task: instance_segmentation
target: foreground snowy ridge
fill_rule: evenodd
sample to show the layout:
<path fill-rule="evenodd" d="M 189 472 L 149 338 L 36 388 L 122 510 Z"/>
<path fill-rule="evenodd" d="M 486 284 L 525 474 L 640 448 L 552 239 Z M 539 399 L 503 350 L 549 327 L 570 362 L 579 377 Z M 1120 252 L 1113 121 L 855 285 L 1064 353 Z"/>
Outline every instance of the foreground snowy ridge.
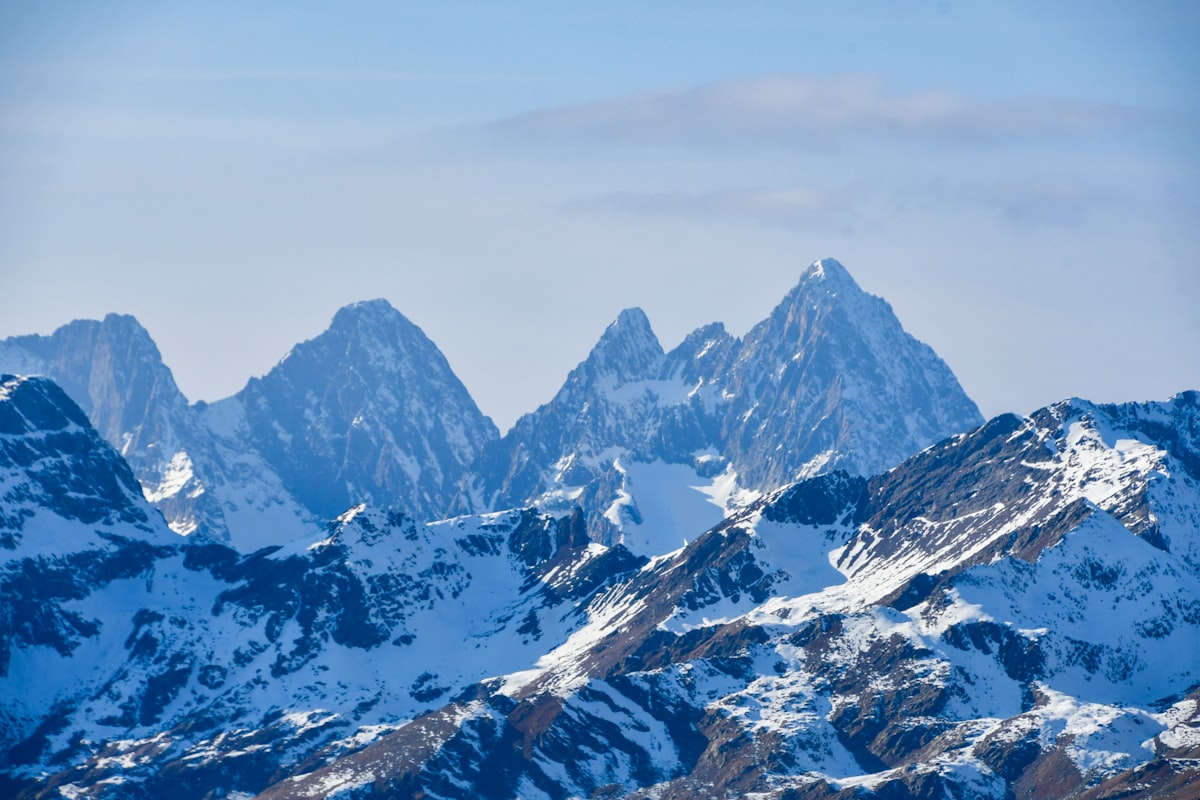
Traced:
<path fill-rule="evenodd" d="M 420 524 L 397 513 L 355 507 L 335 520 L 322 534 L 248 556 L 219 545 L 176 538 L 126 491 L 82 516 L 32 497 L 33 514 L 6 524 L 5 596 L 19 596 L 29 580 L 57 576 L 37 588 L 38 607 L 14 608 L 4 665 L 2 730 L 9 795 L 154 797 L 170 790 L 201 797 L 213 788 L 264 796 L 720 797 L 849 797 L 862 789 L 914 797 L 1101 796 L 1119 786 L 1186 798 L 1200 746 L 1195 660 L 1179 653 L 1200 652 L 1200 394 L 1184 393 L 1168 403 L 1100 407 L 1070 400 L 1025 419 L 1007 416 L 932 447 L 880 476 L 825 475 L 773 492 L 683 547 L 651 560 L 589 541 L 581 513 L 555 520 L 528 510 Z M 47 381 L 9 379 L 0 398 L 0 419 L 24 420 L 5 429 L 6 454 L 40 446 L 41 462 L 4 461 L 7 487 L 21 486 L 22 463 L 44 463 L 66 454 L 121 463 L 81 414 Z M 35 537 L 55 536 L 53 549 L 28 549 Z"/>

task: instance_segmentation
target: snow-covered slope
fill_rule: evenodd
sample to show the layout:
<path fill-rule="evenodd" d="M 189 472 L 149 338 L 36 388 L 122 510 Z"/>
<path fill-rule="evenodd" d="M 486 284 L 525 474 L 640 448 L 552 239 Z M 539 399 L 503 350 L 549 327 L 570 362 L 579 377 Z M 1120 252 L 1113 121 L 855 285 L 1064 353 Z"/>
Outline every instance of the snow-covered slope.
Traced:
<path fill-rule="evenodd" d="M 36 729 L 57 713 L 55 695 L 44 691 L 47 680 L 96 685 L 97 665 L 106 655 L 89 647 L 113 621 L 105 609 L 91 603 L 97 591 L 136 585 L 150 567 L 179 540 L 144 499 L 131 469 L 91 426 L 80 408 L 56 385 L 45 378 L 25 378 L 0 375 L 0 598 L 0 739 L 10 748 L 27 730 Z"/>
<path fill-rule="evenodd" d="M 772 493 L 672 555 L 656 559 L 588 604 L 589 621 L 530 670 L 499 680 L 340 759 L 273 785 L 264 797 L 313 797 L 329 786 L 353 787 L 350 797 L 474 794 L 499 797 L 858 797 L 868 791 L 893 798 L 1118 796 L 1190 797 L 1199 781 L 1196 690 L 1200 672 L 1200 581 L 1194 557 L 1200 510 L 1200 393 L 1183 394 L 1166 403 L 1116 406 L 1069 401 L 1026 418 L 1004 417 L 923 453 L 873 479 L 830 473 Z"/>
<path fill-rule="evenodd" d="M 499 440 L 430 342 L 382 300 L 353 305 L 235 398 L 188 406 L 141 327 L 120 316 L 0 343 L 0 366 L 62 374 L 101 429 L 49 379 L 0 376 L 0 797 L 396 797 L 576 798 L 1150 797 L 1194 798 L 1200 769 L 1200 392 L 1158 403 L 1099 405 L 1072 399 L 1022 418 L 1009 414 L 945 439 L 978 415 L 943 364 L 900 329 L 885 302 L 862 293 L 836 261 L 815 263 L 770 317 L 740 340 L 708 325 L 665 354 L 640 310 L 624 311 L 555 398 Z M 531 497 L 538 506 L 425 522 L 442 508 L 516 504 Z"/>
<path fill-rule="evenodd" d="M 143 498 L 129 469 L 64 393 L 48 380 L 4 377 L 0 386 L 0 479 L 4 503 L 0 579 L 4 602 L 0 678 L 0 753 L 4 753 L 0 794 L 84 785 L 101 794 L 123 784 L 135 796 L 159 796 L 169 788 L 225 780 L 229 789 L 253 789 L 284 765 L 301 761 L 328 744 L 336 752 L 418 715 L 490 676 L 531 668 L 539 656 L 586 620 L 576 609 L 610 581 L 642 564 L 626 552 L 588 543 L 580 514 L 556 520 L 526 510 L 422 524 L 396 511 L 351 509 L 317 535 L 245 556 L 223 545 L 179 538 Z"/>
<path fill-rule="evenodd" d="M 885 301 L 863 292 L 840 263 L 829 258 L 812 264 L 768 318 L 737 340 L 716 323 L 697 330 L 666 355 L 640 309 L 624 310 L 551 401 L 520 420 L 501 441 L 487 446 L 480 464 L 483 506 L 499 508 L 533 502 L 551 510 L 577 503 L 588 511 L 594 535 L 621 541 L 650 555 L 665 552 L 683 543 L 690 523 L 702 518 L 714 523 L 724 514 L 760 494 L 798 479 L 839 468 L 866 475 L 891 466 L 924 447 L 983 421 L 945 364 L 930 349 L 905 332 Z"/>

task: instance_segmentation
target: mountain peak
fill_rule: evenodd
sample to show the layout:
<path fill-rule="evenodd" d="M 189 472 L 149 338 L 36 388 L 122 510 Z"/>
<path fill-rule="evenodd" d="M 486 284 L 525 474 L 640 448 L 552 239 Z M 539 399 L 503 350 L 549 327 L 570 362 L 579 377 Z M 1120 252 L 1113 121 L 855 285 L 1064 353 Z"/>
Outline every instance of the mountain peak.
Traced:
<path fill-rule="evenodd" d="M 862 291 L 848 270 L 838 261 L 832 258 L 824 258 L 815 261 L 805 269 L 801 276 L 799 285 L 810 285 L 818 282 L 828 286 L 835 291 L 839 288 L 852 289 Z"/>
<path fill-rule="evenodd" d="M 318 371 L 334 366 L 354 363 L 359 368 L 368 368 L 377 373 L 376 377 L 410 371 L 419 363 L 424 363 L 434 372 L 441 373 L 450 369 L 442 355 L 419 327 L 384 299 L 378 298 L 345 305 L 336 311 L 327 329 L 312 339 L 298 344 L 285 355 L 280 363 L 291 362 L 294 369 L 301 362 Z"/>
<path fill-rule="evenodd" d="M 252 379 L 237 397 L 244 408 L 252 442 L 301 504 L 320 517 L 331 517 L 362 501 L 401 504 L 409 514 L 431 518 L 444 514 L 461 478 L 483 444 L 499 436 L 491 420 L 483 416 L 439 349 L 419 328 L 382 298 L 348 305 L 337 311 L 329 328 L 314 338 L 296 345 L 265 377 Z"/>
<path fill-rule="evenodd" d="M 620 338 L 630 338 L 634 337 L 657 342 L 657 338 L 653 332 L 648 318 L 642 309 L 638 307 L 631 307 L 621 311 L 617 318 L 606 329 L 601 340 Z"/>
<path fill-rule="evenodd" d="M 584 363 L 591 366 L 596 373 L 613 375 L 621 382 L 645 378 L 652 374 L 665 353 L 642 309 L 634 307 L 623 310 L 606 329 Z"/>
<path fill-rule="evenodd" d="M 392 328 L 398 326 L 417 327 L 383 297 L 369 300 L 355 302 L 341 307 L 335 314 L 328 330 L 336 332 L 349 332 L 367 327 L 375 327 Z"/>
<path fill-rule="evenodd" d="M 116 332 L 123 332 L 136 337 L 152 341 L 149 333 L 136 317 L 129 314 L 107 313 L 99 324 L 103 327 Z"/>
<path fill-rule="evenodd" d="M 933 350 L 906 333 L 888 302 L 861 289 L 840 262 L 827 258 L 814 262 L 766 320 L 755 326 L 742 341 L 734 371 L 737 397 L 746 397 L 745 420 L 736 424 L 747 433 L 733 440 L 733 462 L 748 481 L 770 486 L 837 467 L 865 475 L 886 468 L 937 440 L 979 424 L 983 419 L 948 367 Z M 784 458 L 773 455 L 774 442 L 789 442 Z"/>
<path fill-rule="evenodd" d="M 86 416 L 56 383 L 45 377 L 28 377 L 5 374 L 0 376 L 0 434 L 17 435 L 48 431 L 58 431 L 73 425 L 88 429 L 92 428 Z"/>
<path fill-rule="evenodd" d="M 0 521 L 0 550 L 12 550 L 21 540 L 27 523 L 40 510 L 47 510 L 67 520 L 76 520 L 86 525 L 130 523 L 147 532 L 150 516 L 139 483 L 125 461 L 100 437 L 81 408 L 51 378 L 0 375 L 0 502 L 5 512 Z M 7 648 L 0 655 L 0 677 L 7 657 Z"/>

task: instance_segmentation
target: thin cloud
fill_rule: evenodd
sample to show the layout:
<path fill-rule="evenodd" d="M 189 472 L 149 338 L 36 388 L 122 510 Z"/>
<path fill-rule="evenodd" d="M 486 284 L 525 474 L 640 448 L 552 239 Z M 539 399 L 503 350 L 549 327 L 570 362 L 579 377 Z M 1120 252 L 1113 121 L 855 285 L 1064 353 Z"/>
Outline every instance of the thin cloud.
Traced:
<path fill-rule="evenodd" d="M 400 125 L 386 126 L 368 121 L 345 121 L 251 114 L 209 114 L 131 110 L 102 107 L 30 105 L 5 109 L 0 115 L 0 134 L 16 135 L 32 139 L 135 144 L 209 145 L 238 148 L 247 146 L 296 149 L 343 148 L 365 146 L 387 141 L 405 131 Z"/>
<path fill-rule="evenodd" d="M 1075 135 L 1145 122 L 1146 112 L 1122 107 L 1046 99 L 984 100 L 941 90 L 900 93 L 888 91 L 876 77 L 851 75 L 824 77 L 782 75 L 721 81 L 693 88 L 633 96 L 586 104 L 549 108 L 519 115 L 492 124 L 492 129 L 521 139 L 625 145 L 680 145 L 764 144 L 788 146 L 812 144 L 837 136 L 896 134 L 924 137 L 973 140 Z"/>
<path fill-rule="evenodd" d="M 1039 176 L 998 180 L 949 183 L 938 181 L 929 183 L 921 192 L 907 192 L 894 198 L 897 209 L 915 206 L 940 213 L 959 212 L 975 209 L 993 215 L 1002 222 L 1025 228 L 1057 227 L 1062 228 L 1076 227 L 1087 223 L 1095 213 L 1101 210 L 1131 203 L 1132 199 L 1078 178 L 1057 176 Z"/>
<path fill-rule="evenodd" d="M 614 192 L 582 198 L 567 205 L 570 210 L 607 212 L 642 216 L 670 216 L 700 220 L 737 218 L 787 227 L 846 227 L 854 224 L 851 199 L 837 194 L 804 187 L 785 187 L 701 192 L 666 191 L 662 192 Z"/>
<path fill-rule="evenodd" d="M 477 73 L 382 71 L 338 70 L 315 68 L 308 69 L 295 68 L 289 69 L 175 70 L 143 71 L 103 71 L 90 73 L 92 77 L 108 80 L 150 82 L 223 82 L 348 83 L 476 83 L 537 82 L 545 79 L 526 74 L 481 72 Z"/>
<path fill-rule="evenodd" d="M 384 70 L 338 69 L 322 67 L 249 68 L 104 69 L 86 61 L 47 62 L 18 65 L 0 65 L 0 77 L 10 80 L 34 81 L 41 80 L 73 80 L 106 81 L 126 83 L 244 83 L 248 82 L 369 84 L 374 83 L 537 83 L 551 80 L 537 74 L 487 71 L 479 72 L 448 72 Z"/>

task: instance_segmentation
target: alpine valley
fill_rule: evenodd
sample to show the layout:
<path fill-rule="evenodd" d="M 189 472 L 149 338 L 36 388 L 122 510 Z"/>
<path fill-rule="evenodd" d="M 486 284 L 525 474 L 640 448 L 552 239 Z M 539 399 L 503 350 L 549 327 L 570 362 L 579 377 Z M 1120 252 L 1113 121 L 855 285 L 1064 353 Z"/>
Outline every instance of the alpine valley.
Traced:
<path fill-rule="evenodd" d="M 839 262 L 814 262 L 769 316 L 740 338 L 711 323 L 666 352 L 640 309 L 623 310 L 555 395 L 501 436 L 424 333 L 382 299 L 341 308 L 324 334 L 295 346 L 271 371 L 220 402 L 188 403 L 147 332 L 132 317 L 115 315 L 0 342 L 0 796 L 8 798 L 689 798 L 1197 798 L 1200 794 L 1200 392 L 1185 391 L 1165 401 L 1104 406 L 1073 398 L 1024 416 L 983 419 L 942 359 L 904 331 L 886 301 L 863 292 Z"/>

